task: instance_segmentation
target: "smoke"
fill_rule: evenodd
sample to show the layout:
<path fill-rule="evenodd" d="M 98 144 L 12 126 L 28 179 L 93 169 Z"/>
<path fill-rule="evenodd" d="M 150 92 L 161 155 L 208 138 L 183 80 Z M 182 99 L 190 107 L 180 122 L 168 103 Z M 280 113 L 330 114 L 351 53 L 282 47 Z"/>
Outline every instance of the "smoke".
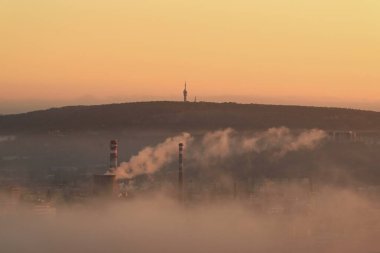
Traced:
<path fill-rule="evenodd" d="M 307 150 L 312 150 L 326 137 L 326 133 L 324 131 L 316 129 L 308 130 L 303 131 L 297 134 L 291 132 L 289 128 L 281 127 L 279 128 L 271 128 L 266 131 L 254 134 L 251 136 L 244 136 L 230 128 L 205 134 L 202 141 L 202 150 L 198 155 L 204 159 L 211 159 L 215 158 L 220 159 L 239 154 L 249 153 L 253 152 L 258 154 L 264 152 L 270 152 L 274 158 L 280 158 L 284 156 L 289 152 L 292 152 L 304 149 Z"/>
<path fill-rule="evenodd" d="M 178 153 L 178 143 L 183 142 L 187 148 L 186 153 L 186 160 L 205 167 L 228 159 L 235 156 L 249 153 L 258 154 L 265 152 L 269 153 L 274 159 L 278 159 L 290 152 L 295 152 L 299 150 L 313 150 L 326 136 L 325 132 L 317 129 L 307 130 L 297 133 L 292 133 L 288 128 L 282 127 L 279 128 L 271 128 L 266 131 L 252 134 L 242 134 L 230 128 L 206 133 L 197 140 L 188 133 L 166 139 L 165 141 L 153 147 L 147 147 L 141 150 L 137 155 L 132 157 L 129 162 L 123 162 L 116 171 L 117 178 L 131 178 L 138 175 L 145 174 L 152 174 L 173 162 Z"/>
<path fill-rule="evenodd" d="M 143 149 L 136 155 L 131 158 L 129 162 L 124 162 L 117 168 L 115 173 L 118 178 L 131 178 L 143 174 L 151 174 L 155 172 L 161 168 L 165 165 L 173 161 L 177 157 L 178 151 L 178 144 L 181 142 L 186 146 L 190 144 L 192 140 L 191 135 L 187 133 L 183 133 L 183 134 L 173 137 L 168 138 L 163 142 L 153 147 L 149 146 Z"/>
<path fill-rule="evenodd" d="M 201 153 L 198 154 L 198 157 L 207 160 L 211 158 L 218 158 L 222 159 L 227 157 L 234 151 L 235 138 L 232 136 L 237 133 L 231 128 L 226 129 L 213 132 L 209 132 L 205 134 L 202 140 Z"/>
<path fill-rule="evenodd" d="M 264 151 L 268 151 L 273 152 L 274 156 L 281 157 L 285 155 L 289 152 L 297 151 L 302 149 L 311 150 L 315 148 L 326 136 L 326 134 L 324 131 L 317 129 L 313 129 L 304 131 L 298 134 L 292 134 L 288 128 L 283 127 L 279 128 L 271 128 L 268 130 L 251 138 L 244 139 L 242 145 L 242 149 L 246 151 L 253 151 L 259 153 Z"/>

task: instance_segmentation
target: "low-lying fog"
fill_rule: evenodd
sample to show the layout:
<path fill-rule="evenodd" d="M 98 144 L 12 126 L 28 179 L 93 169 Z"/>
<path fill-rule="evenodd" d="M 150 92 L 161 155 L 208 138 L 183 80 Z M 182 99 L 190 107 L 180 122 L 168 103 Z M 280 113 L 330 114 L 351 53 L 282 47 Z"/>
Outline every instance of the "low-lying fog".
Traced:
<path fill-rule="evenodd" d="M 380 248 L 380 218 L 377 200 L 370 199 L 354 191 L 325 188 L 309 197 L 306 202 L 292 198 L 291 194 L 296 194 L 295 188 L 290 186 L 281 190 L 291 201 L 285 204 L 275 204 L 266 194 L 260 195 L 249 201 L 228 200 L 198 204 L 179 203 L 174 199 L 158 194 L 125 202 L 99 202 L 80 207 L 70 206 L 52 213 L 43 215 L 25 206 L 16 208 L 10 213 L 0 216 L 0 251 L 8 253 L 19 252 L 41 253 L 50 252 L 61 253 L 76 252 L 80 253 L 129 252 L 174 252 L 203 252 L 207 253 L 218 252 L 367 252 L 378 252 Z M 276 187 L 271 185 L 272 190 Z M 286 205 L 286 210 L 282 209 Z"/>
<path fill-rule="evenodd" d="M 48 252 L 80 253 L 129 252 L 203 252 L 208 253 L 239 252 L 373 252 L 380 252 L 380 191 L 380 146 L 375 142 L 349 141 L 337 142 L 329 141 L 327 132 L 318 130 L 292 131 L 286 128 L 274 128 L 263 131 L 241 133 L 231 129 L 202 133 L 135 132 L 129 133 L 93 133 L 65 135 L 59 132 L 41 136 L 4 136 L 0 138 L 0 252 L 10 253 L 17 252 L 43 253 Z M 119 139 L 119 165 L 115 172 L 119 179 L 130 180 L 128 186 L 132 197 L 128 199 L 99 200 L 93 197 L 87 184 L 93 173 L 104 173 L 109 167 L 109 139 Z M 177 201 L 178 142 L 184 142 L 184 201 Z M 23 196 L 24 202 L 11 194 Z"/>

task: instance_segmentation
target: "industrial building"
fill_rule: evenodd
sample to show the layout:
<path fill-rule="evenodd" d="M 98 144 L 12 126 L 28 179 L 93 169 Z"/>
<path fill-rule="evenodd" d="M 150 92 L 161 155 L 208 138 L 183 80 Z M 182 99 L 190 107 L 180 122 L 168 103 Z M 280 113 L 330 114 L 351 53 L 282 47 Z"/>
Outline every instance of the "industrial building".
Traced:
<path fill-rule="evenodd" d="M 115 193 L 115 175 L 109 174 L 102 174 L 98 175 L 94 175 L 93 178 L 93 192 L 95 196 L 108 197 L 112 197 Z"/>
<path fill-rule="evenodd" d="M 110 143 L 110 161 L 108 170 L 103 174 L 99 174 L 93 175 L 93 192 L 95 196 L 110 197 L 116 195 L 117 191 L 115 179 L 115 175 L 114 173 L 118 166 L 118 144 L 117 140 L 111 140 Z"/>

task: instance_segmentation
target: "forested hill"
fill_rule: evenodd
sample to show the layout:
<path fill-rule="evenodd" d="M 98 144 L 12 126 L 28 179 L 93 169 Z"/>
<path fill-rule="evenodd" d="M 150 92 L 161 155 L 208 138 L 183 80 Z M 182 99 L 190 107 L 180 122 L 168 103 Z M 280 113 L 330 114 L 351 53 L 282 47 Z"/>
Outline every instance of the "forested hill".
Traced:
<path fill-rule="evenodd" d="M 231 127 L 238 129 L 262 129 L 281 126 L 300 129 L 305 128 L 315 128 L 341 130 L 361 130 L 376 131 L 380 130 L 380 112 L 335 108 L 254 104 L 216 103 L 200 102 L 196 103 L 172 102 L 137 102 L 130 103 L 84 106 L 71 106 L 11 115 L 0 116 L 0 134 L 25 133 L 41 133 L 51 131 L 75 132 L 79 131 L 125 129 L 156 130 L 166 129 L 183 131 L 188 130 L 201 130 Z"/>

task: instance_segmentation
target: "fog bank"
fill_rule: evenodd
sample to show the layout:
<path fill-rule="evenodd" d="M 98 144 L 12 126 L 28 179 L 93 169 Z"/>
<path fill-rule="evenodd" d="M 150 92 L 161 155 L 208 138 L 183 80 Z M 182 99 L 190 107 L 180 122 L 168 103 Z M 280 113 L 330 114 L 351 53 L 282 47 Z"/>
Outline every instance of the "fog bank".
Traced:
<path fill-rule="evenodd" d="M 19 208 L 13 212 L 0 216 L 0 251 L 9 253 L 18 252 L 42 253 L 49 252 L 76 252 L 80 253 L 127 252 L 186 252 L 227 252 L 371 252 L 380 250 L 380 243 L 376 239 L 380 234 L 380 220 L 378 202 L 354 191 L 326 188 L 313 195 L 305 202 L 295 198 L 300 188 L 289 185 L 280 189 L 288 197 L 286 202 L 275 201 L 268 194 L 268 189 L 263 191 L 250 201 L 227 200 L 200 204 L 181 204 L 160 194 L 127 202 L 92 203 L 87 206 L 62 208 L 57 210 L 56 215 L 40 216 L 27 207 Z M 277 190 L 277 186 L 271 185 L 270 190 Z"/>

